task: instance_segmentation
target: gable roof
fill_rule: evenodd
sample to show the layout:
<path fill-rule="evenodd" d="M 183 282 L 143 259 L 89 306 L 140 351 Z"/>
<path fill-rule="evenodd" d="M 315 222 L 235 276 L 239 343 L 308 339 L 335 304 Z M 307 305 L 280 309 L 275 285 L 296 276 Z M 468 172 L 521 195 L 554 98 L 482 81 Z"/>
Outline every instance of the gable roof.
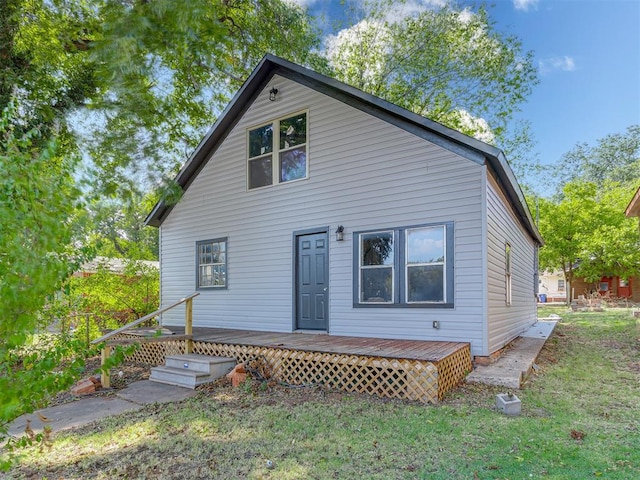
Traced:
<path fill-rule="evenodd" d="M 196 148 L 175 178 L 175 181 L 185 192 L 229 133 L 274 75 L 278 75 L 325 94 L 364 112 L 374 116 L 416 135 L 479 164 L 487 162 L 496 174 L 497 180 L 513 207 L 521 222 L 533 239 L 541 245 L 543 240 L 533 221 L 521 189 L 502 151 L 497 148 L 384 100 L 341 82 L 273 55 L 266 54 Z M 145 220 L 146 225 L 159 227 L 174 207 L 160 200 Z"/>

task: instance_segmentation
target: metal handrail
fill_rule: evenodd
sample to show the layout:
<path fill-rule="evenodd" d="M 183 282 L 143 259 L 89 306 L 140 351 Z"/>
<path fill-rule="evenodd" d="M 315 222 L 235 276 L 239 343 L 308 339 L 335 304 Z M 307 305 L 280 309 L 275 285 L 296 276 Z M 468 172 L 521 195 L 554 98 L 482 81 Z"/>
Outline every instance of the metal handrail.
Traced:
<path fill-rule="evenodd" d="M 100 343 L 132 327 L 140 324 L 150 319 L 175 307 L 192 299 L 200 294 L 200 292 L 195 292 L 188 296 L 183 298 L 176 302 L 166 307 L 157 310 L 145 316 L 135 320 L 124 326 L 110 332 L 97 339 L 94 340 L 90 343 L 95 344 Z"/>

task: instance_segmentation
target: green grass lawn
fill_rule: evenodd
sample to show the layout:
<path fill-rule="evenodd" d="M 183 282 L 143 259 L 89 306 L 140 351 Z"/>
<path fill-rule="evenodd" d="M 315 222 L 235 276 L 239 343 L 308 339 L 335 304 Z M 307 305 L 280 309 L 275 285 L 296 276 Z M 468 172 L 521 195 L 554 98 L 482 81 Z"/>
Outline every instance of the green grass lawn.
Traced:
<path fill-rule="evenodd" d="M 484 386 L 464 386 L 451 392 L 438 407 L 326 391 L 321 388 L 233 388 L 221 385 L 183 403 L 150 406 L 140 411 L 107 419 L 75 431 L 58 433 L 51 448 L 29 448 L 7 478 L 70 479 L 155 478 L 196 479 L 220 478 L 283 479 L 526 479 L 530 478 L 583 479 L 594 478 L 639 479 L 640 471 L 640 330 L 628 310 L 593 313 L 570 313 L 560 307 L 544 307 L 540 316 L 557 313 L 563 317 L 539 358 L 537 371 L 517 394 L 522 401 L 522 416 L 506 417 L 494 409 L 495 395 L 503 390 Z"/>

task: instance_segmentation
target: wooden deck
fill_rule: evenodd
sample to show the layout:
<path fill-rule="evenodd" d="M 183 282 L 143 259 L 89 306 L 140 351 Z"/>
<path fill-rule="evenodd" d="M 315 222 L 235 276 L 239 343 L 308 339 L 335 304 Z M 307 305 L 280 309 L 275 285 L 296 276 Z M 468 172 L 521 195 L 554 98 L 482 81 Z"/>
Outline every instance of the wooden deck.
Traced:
<path fill-rule="evenodd" d="M 295 385 L 318 384 L 350 392 L 365 393 L 382 397 L 406 399 L 427 403 L 434 403 L 441 399 L 447 392 L 462 382 L 472 367 L 469 343 L 387 339 L 335 336 L 311 333 L 282 333 L 194 327 L 191 341 L 192 351 L 200 354 L 235 358 L 238 363 L 246 363 L 259 358 L 267 364 L 273 377 L 279 381 Z M 174 335 L 159 337 L 156 342 L 141 343 L 140 348 L 131 358 L 135 360 L 157 365 L 162 364 L 166 355 L 185 353 L 188 340 L 183 337 L 184 329 L 180 327 L 164 327 L 172 331 Z M 122 338 L 132 338 L 125 333 Z"/>
<path fill-rule="evenodd" d="M 345 354 L 396 359 L 418 360 L 433 362 L 439 362 L 463 348 L 468 347 L 468 343 L 388 339 L 383 339 L 364 337 L 333 336 L 322 333 L 280 333 L 213 328 L 193 327 L 193 342 L 202 342 L 241 345 L 248 345 L 272 348 L 336 354 Z M 165 327 L 177 334 L 182 334 L 185 330 L 180 327 Z"/>

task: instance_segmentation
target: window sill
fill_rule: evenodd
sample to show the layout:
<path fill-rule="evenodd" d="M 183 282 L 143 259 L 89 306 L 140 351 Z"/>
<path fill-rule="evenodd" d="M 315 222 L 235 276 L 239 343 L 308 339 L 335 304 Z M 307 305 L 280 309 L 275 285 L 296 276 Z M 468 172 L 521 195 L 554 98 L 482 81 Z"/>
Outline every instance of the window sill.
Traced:
<path fill-rule="evenodd" d="M 357 308 L 410 308 L 408 309 L 416 308 L 439 309 L 453 309 L 455 304 L 451 303 L 406 303 L 400 304 L 382 303 L 378 304 L 374 303 L 354 303 L 352 307 Z"/>

